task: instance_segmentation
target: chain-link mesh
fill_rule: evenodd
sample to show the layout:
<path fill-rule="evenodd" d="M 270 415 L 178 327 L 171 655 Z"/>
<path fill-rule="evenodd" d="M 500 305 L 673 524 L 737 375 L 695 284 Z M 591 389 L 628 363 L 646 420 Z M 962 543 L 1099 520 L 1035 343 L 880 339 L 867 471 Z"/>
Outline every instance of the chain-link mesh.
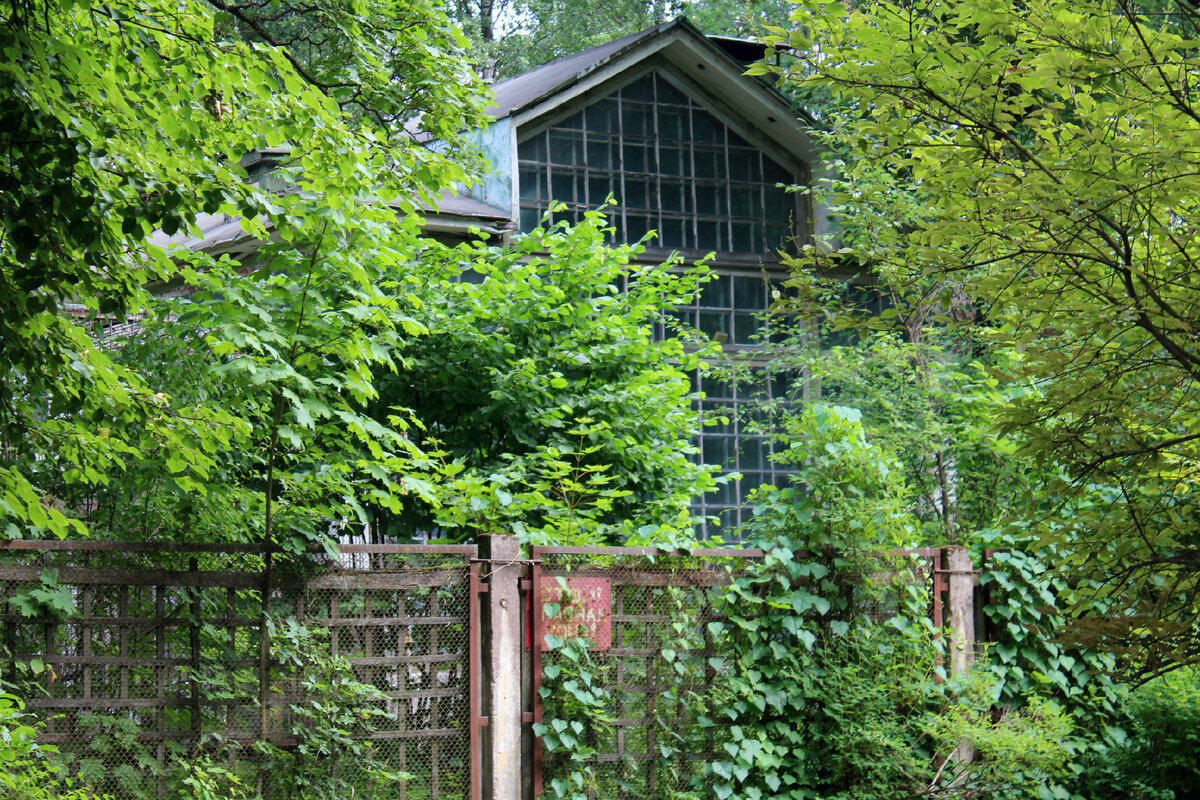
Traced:
<path fill-rule="evenodd" d="M 217 552 L 176 548 L 170 551 L 7 551 L 0 554 L 3 678 L 17 687 L 28 708 L 43 724 L 41 740 L 58 746 L 60 766 L 95 793 L 130 800 L 179 796 L 197 776 L 272 799 L 333 797 L 465 798 L 469 796 L 469 552 L 369 552 L 369 547 L 334 559 L 322 555 L 272 556 L 268 580 L 267 558 L 256 552 Z"/>
<path fill-rule="evenodd" d="M 590 757 L 583 792 L 596 799 L 671 797 L 702 780 L 700 770 L 713 754 L 711 731 L 699 718 L 707 708 L 706 694 L 719 667 L 714 641 L 721 619 L 716 603 L 719 590 L 749 565 L 746 553 L 715 556 L 654 556 L 540 552 L 540 600 L 562 623 L 543 622 L 542 640 L 547 628 L 588 638 L 588 652 L 582 657 L 568 645 L 546 649 L 542 654 L 544 697 L 541 717 L 548 725 L 559 719 L 569 722 L 578 714 L 573 693 L 563 684 L 585 671 L 606 706 L 596 716 L 603 720 L 584 729 L 582 746 L 597 751 Z M 549 789 L 555 780 L 570 781 L 578 768 L 567 750 L 546 752 L 543 762 L 543 785 Z M 609 617 L 580 608 L 580 594 L 588 592 L 611 607 Z M 574 625 L 570 619 L 573 614 L 602 621 Z"/>

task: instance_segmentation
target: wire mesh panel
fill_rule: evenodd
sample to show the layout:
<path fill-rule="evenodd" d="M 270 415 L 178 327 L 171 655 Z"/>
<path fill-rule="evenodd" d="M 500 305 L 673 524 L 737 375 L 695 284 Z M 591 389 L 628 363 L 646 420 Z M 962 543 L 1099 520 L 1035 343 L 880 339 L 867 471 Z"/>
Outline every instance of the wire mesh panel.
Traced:
<path fill-rule="evenodd" d="M 200 779 L 221 790 L 273 798 L 361 797 L 470 798 L 470 561 L 475 548 L 356 546 L 339 555 L 266 553 L 252 548 L 114 546 L 98 543 L 80 548 L 0 551 L 1 630 L 4 679 L 18 687 L 28 709 L 42 722 L 41 741 L 57 745 L 59 765 L 95 793 L 134 800 L 192 795 Z"/>
<path fill-rule="evenodd" d="M 540 708 L 535 705 L 535 721 L 546 726 L 535 789 L 550 796 L 565 795 L 567 786 L 594 798 L 670 797 L 702 780 L 699 770 L 712 754 L 712 739 L 698 717 L 718 664 L 713 638 L 720 615 L 714 603 L 720 587 L 729 583 L 757 551 L 704 551 L 684 556 L 621 548 L 534 548 L 535 680 L 539 681 Z"/>

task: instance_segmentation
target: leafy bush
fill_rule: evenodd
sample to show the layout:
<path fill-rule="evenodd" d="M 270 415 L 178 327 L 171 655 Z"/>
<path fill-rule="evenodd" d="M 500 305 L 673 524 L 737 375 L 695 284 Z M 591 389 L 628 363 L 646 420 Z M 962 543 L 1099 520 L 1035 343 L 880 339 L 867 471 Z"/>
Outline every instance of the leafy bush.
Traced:
<path fill-rule="evenodd" d="M 5 800 L 102 800 L 107 796 L 94 795 L 60 772 L 52 759 L 57 749 L 50 745 L 39 745 L 36 740 L 41 725 L 29 722 L 22 701 L 13 695 L 4 693 L 0 695 L 0 789 Z"/>

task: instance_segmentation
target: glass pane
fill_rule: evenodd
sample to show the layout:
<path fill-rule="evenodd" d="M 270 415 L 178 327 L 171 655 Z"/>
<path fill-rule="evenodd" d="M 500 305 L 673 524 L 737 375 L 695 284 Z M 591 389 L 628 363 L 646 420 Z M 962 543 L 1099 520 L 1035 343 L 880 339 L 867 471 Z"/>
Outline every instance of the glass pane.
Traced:
<path fill-rule="evenodd" d="M 729 249 L 740 252 L 759 252 L 762 248 L 759 224 L 750 222 L 733 222 L 732 227 L 731 244 Z"/>
<path fill-rule="evenodd" d="M 795 212 L 795 196 L 789 193 L 784 189 L 768 185 L 765 189 L 765 217 L 772 220 L 785 221 Z"/>
<path fill-rule="evenodd" d="M 719 398 L 733 398 L 733 388 L 730 384 L 712 375 L 704 375 L 701 380 L 704 393 L 708 399 Z"/>
<path fill-rule="evenodd" d="M 794 175 L 784 167 L 768 157 L 763 157 L 764 182 L 770 184 L 781 183 L 786 185 L 790 185 L 796 183 Z"/>
<path fill-rule="evenodd" d="M 609 98 L 605 98 L 594 103 L 586 109 L 586 122 L 589 132 L 598 132 L 619 133 L 619 112 L 617 100 Z"/>
<path fill-rule="evenodd" d="M 734 319 L 734 341 L 738 344 L 762 344 L 759 333 L 761 321 L 758 314 L 746 312 L 735 312 Z"/>
<path fill-rule="evenodd" d="M 606 199 L 611 195 L 615 196 L 616 191 L 612 174 L 602 174 L 590 173 L 588 180 L 588 194 L 587 201 L 589 206 L 597 207 L 605 203 Z"/>
<path fill-rule="evenodd" d="M 674 248 L 685 248 L 690 247 L 690 220 L 675 218 L 665 218 L 661 221 L 660 234 L 660 244 L 665 247 Z"/>
<path fill-rule="evenodd" d="M 760 183 L 762 179 L 759 151 L 742 148 L 729 148 L 729 162 L 734 175 L 740 181 Z"/>
<path fill-rule="evenodd" d="M 625 179 L 625 204 L 627 208 L 646 209 L 656 208 L 657 204 L 653 202 L 654 189 L 653 182 L 642 179 L 629 178 Z"/>
<path fill-rule="evenodd" d="M 587 166 L 594 169 L 620 169 L 619 140 L 615 137 L 593 135 L 589 133 L 586 144 L 587 150 Z"/>
<path fill-rule="evenodd" d="M 708 113 L 700 110 L 694 110 L 692 114 L 693 140 L 700 143 L 724 143 L 724 126 Z"/>
<path fill-rule="evenodd" d="M 703 311 L 699 311 L 699 329 L 708 337 L 724 342 L 730 341 L 731 327 L 731 312 Z"/>
<path fill-rule="evenodd" d="M 695 176 L 701 179 L 714 179 L 723 180 L 726 174 L 725 165 L 725 156 L 723 150 L 705 149 L 697 147 L 693 153 Z"/>
<path fill-rule="evenodd" d="M 725 484 L 720 484 L 704 495 L 705 503 L 709 506 L 723 506 L 730 505 L 736 502 L 736 494 L 733 482 L 732 481 Z"/>
<path fill-rule="evenodd" d="M 652 136 L 654 132 L 652 106 L 644 104 L 627 102 L 622 104 L 622 133 L 627 137 L 645 137 Z"/>
<path fill-rule="evenodd" d="M 580 111 L 557 124 L 555 127 L 566 128 L 578 130 L 582 130 L 584 126 L 584 112 Z"/>
<path fill-rule="evenodd" d="M 733 279 L 735 304 L 738 309 L 763 310 L 767 308 L 766 288 L 762 279 L 749 277 L 737 277 Z"/>
<path fill-rule="evenodd" d="M 767 448 L 767 443 L 765 439 L 755 438 L 742 438 L 739 443 L 738 461 L 739 471 L 768 469 Z"/>
<path fill-rule="evenodd" d="M 688 105 L 688 98 L 668 81 L 659 76 L 657 83 L 657 99 L 660 104 Z"/>
<path fill-rule="evenodd" d="M 759 188 L 735 184 L 730 187 L 731 211 L 732 216 L 751 217 L 758 217 L 761 213 Z"/>
<path fill-rule="evenodd" d="M 580 165 L 584 164 L 583 153 L 583 135 L 579 133 L 551 129 L 549 134 L 550 142 L 550 161 L 555 164 L 570 165 Z"/>
<path fill-rule="evenodd" d="M 691 168 L 685 170 L 685 165 L 689 164 L 689 153 L 683 149 L 660 146 L 658 151 L 659 167 L 659 173 L 664 176 L 684 176 Z"/>
<path fill-rule="evenodd" d="M 721 234 L 724 226 L 723 223 L 705 220 L 699 220 L 697 224 L 697 245 L 699 249 L 712 250 L 721 250 L 723 238 Z"/>
<path fill-rule="evenodd" d="M 698 183 L 696 187 L 696 194 L 697 210 L 700 214 L 717 216 L 724 215 L 726 204 L 725 194 L 726 190 L 722 184 Z"/>
<path fill-rule="evenodd" d="M 633 242 L 639 241 L 653 226 L 652 222 L 648 217 L 627 214 L 625 219 L 626 241 Z"/>
<path fill-rule="evenodd" d="M 577 175 L 572 172 L 558 170 L 552 173 L 551 186 L 551 193 L 552 199 L 569 203 L 576 202 Z"/>
<path fill-rule="evenodd" d="M 645 173 L 652 162 L 647 160 L 647 147 L 644 143 L 630 142 L 626 141 L 624 145 L 624 162 L 623 167 L 626 172 L 630 172 Z"/>
<path fill-rule="evenodd" d="M 660 108 L 658 114 L 658 134 L 661 141 L 680 141 L 685 139 L 686 121 L 686 111 Z"/>
<path fill-rule="evenodd" d="M 787 227 L 777 224 L 768 224 L 765 229 L 766 237 L 766 246 L 770 249 L 785 249 L 788 245 L 789 231 Z"/>
<path fill-rule="evenodd" d="M 621 90 L 620 94 L 623 99 L 647 102 L 653 102 L 654 98 L 654 74 L 650 73 L 625 87 Z"/>
<path fill-rule="evenodd" d="M 545 145 L 546 134 L 543 132 L 523 142 L 518 145 L 518 155 L 520 160 L 545 162 L 546 158 L 546 143 Z"/>
<path fill-rule="evenodd" d="M 771 378 L 770 388 L 772 397 L 776 399 L 791 399 L 798 396 L 801 389 L 800 376 L 798 372 L 782 372 L 774 374 Z"/>
<path fill-rule="evenodd" d="M 661 206 L 663 211 L 672 212 L 687 213 L 691 211 L 691 197 L 690 186 L 683 182 L 672 182 L 662 179 L 660 188 L 661 192 Z"/>
<path fill-rule="evenodd" d="M 522 232 L 528 232 L 538 227 L 541 217 L 544 213 L 544 208 L 538 208 L 522 207 L 520 213 L 520 227 Z"/>
<path fill-rule="evenodd" d="M 711 308 L 730 308 L 732 304 L 732 278 L 727 275 L 714 277 L 704 284 L 701 290 L 701 295 L 698 305 Z"/>
<path fill-rule="evenodd" d="M 702 456 L 705 463 L 722 466 L 734 467 L 735 438 L 726 436 L 710 436 L 706 435 L 703 440 L 702 449 Z"/>
<path fill-rule="evenodd" d="M 519 171 L 519 196 L 523 199 L 541 200 L 546 199 L 543 194 L 545 179 L 545 173 L 544 169 L 521 167 Z"/>

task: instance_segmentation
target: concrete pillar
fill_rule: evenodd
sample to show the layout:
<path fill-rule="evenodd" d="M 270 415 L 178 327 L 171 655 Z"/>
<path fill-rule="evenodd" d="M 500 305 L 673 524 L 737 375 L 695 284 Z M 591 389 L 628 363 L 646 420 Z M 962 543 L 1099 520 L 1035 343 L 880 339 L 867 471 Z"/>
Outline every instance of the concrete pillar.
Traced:
<path fill-rule="evenodd" d="M 950 631 L 949 673 L 954 676 L 968 671 L 974 663 L 975 647 L 974 601 L 975 575 L 970 553 L 965 547 L 950 547 L 945 550 L 944 563 L 948 572 L 949 586 L 947 625 Z"/>
<path fill-rule="evenodd" d="M 975 656 L 975 632 L 974 605 L 975 575 L 970 553 L 965 547 L 958 546 L 945 549 L 943 562 L 948 573 L 948 613 L 946 619 L 949 630 L 949 675 L 954 676 L 964 674 L 973 667 Z M 952 758 L 960 764 L 969 764 L 974 761 L 975 753 L 973 747 L 964 742 L 955 749 Z"/>
<path fill-rule="evenodd" d="M 490 662 L 490 681 L 488 688 L 490 700 L 489 728 L 491 777 L 490 792 L 485 792 L 485 798 L 492 800 L 521 800 L 521 735 L 522 731 L 521 676 L 521 607 L 519 585 L 521 554 L 519 540 L 516 535 L 494 534 L 489 537 L 488 560 L 485 569 L 489 586 L 490 640 L 487 644 Z"/>

